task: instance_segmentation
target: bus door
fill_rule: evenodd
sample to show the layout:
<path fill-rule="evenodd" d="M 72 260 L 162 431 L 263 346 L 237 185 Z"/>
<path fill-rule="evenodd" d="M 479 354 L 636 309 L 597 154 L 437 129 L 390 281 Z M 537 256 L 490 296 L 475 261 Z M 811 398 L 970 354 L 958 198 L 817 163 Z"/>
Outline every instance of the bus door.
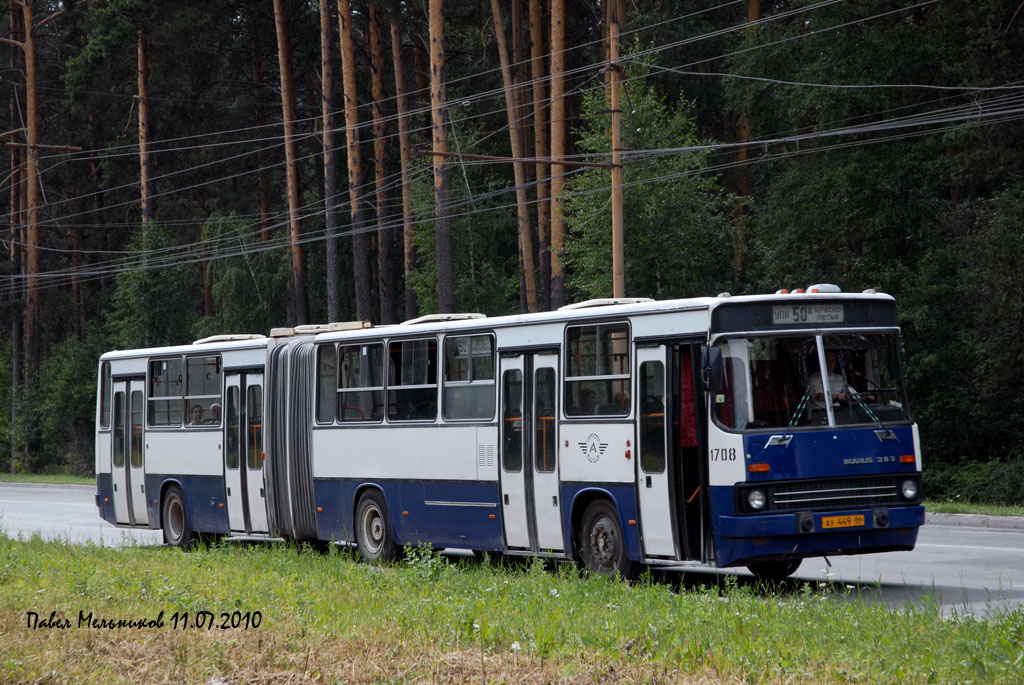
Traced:
<path fill-rule="evenodd" d="M 700 386 L 700 368 L 701 348 L 699 343 L 682 342 L 673 345 L 668 367 L 668 375 L 671 400 L 669 404 L 671 421 L 669 436 L 669 458 L 670 477 L 675 484 L 676 519 L 683 559 L 709 561 L 712 556 L 708 508 L 709 504 L 707 462 L 705 455 L 707 413 L 703 390 Z"/>
<path fill-rule="evenodd" d="M 262 409 L 262 374 L 227 372 L 225 377 L 226 405 L 224 428 L 223 452 L 226 496 L 230 530 L 237 533 L 267 532 L 267 524 L 263 478 Z"/>
<path fill-rule="evenodd" d="M 144 463 L 145 459 L 144 408 L 144 379 L 129 380 L 129 428 L 128 439 L 129 471 L 126 489 L 135 524 L 148 524 L 147 496 L 145 489 Z"/>
<path fill-rule="evenodd" d="M 673 504 L 674 496 L 672 466 L 668 453 L 671 422 L 665 419 L 672 416 L 666 389 L 666 346 L 654 346 L 636 349 L 637 371 L 637 388 L 635 395 L 638 399 L 637 443 L 639 455 L 637 483 L 644 555 L 677 558 L 674 509 Z"/>
<path fill-rule="evenodd" d="M 501 396 L 501 466 L 500 471 L 505 538 L 508 549 L 560 552 L 564 550 L 558 483 L 557 373 L 558 354 L 531 354 L 505 356 L 501 358 L 502 391 Z"/>
<path fill-rule="evenodd" d="M 143 470 L 143 457 L 144 449 L 142 425 L 144 380 L 115 380 L 113 384 L 113 434 L 111 446 L 112 479 L 115 517 L 116 522 L 133 525 L 148 522 L 145 500 Z M 143 489 L 138 491 L 133 482 L 138 482 Z"/>

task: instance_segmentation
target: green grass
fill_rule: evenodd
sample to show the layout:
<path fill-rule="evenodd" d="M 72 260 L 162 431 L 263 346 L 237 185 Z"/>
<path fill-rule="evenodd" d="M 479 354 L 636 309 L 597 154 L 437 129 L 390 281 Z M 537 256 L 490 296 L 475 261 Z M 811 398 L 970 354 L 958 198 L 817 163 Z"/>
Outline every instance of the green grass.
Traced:
<path fill-rule="evenodd" d="M 925 501 L 926 511 L 938 513 L 954 513 L 975 514 L 997 516 L 1024 516 L 1024 506 L 1011 506 L 976 504 L 947 501 Z"/>
<path fill-rule="evenodd" d="M 30 483 L 59 484 L 96 485 L 96 477 L 83 477 L 67 474 L 41 474 L 23 473 L 13 474 L 0 472 L 0 482 Z"/>
<path fill-rule="evenodd" d="M 720 585 L 679 590 L 667 583 L 644 580 L 634 584 L 581 577 L 566 563 L 550 568 L 538 561 L 514 567 L 453 561 L 419 549 L 394 567 L 376 568 L 353 560 L 345 551 L 323 555 L 287 545 L 210 548 L 189 554 L 166 548 L 103 548 L 0 537 L 0 681 L 184 681 L 357 682 L 361 681 L 426 682 L 670 681 L 677 682 L 1022 682 L 1024 676 L 1024 607 L 979 619 L 969 614 L 942 615 L 934 602 L 893 609 L 854 597 L 837 597 L 833 585 L 807 584 L 769 593 L 728 578 Z M 261 611 L 262 623 L 257 629 L 172 629 L 170 620 L 175 611 L 222 613 Z M 77 627 L 79 611 L 110 619 L 164 616 L 165 628 L 108 630 Z M 72 628 L 30 630 L 26 626 L 26 611 L 68 618 Z"/>

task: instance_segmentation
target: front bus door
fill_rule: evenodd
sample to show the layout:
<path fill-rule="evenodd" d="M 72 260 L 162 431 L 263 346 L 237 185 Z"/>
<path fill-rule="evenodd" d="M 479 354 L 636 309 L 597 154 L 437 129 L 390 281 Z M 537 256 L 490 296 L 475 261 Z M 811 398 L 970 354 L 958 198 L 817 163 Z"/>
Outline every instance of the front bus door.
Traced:
<path fill-rule="evenodd" d="M 650 557 L 667 557 L 678 558 L 674 527 L 672 478 L 670 472 L 673 466 L 667 457 L 671 423 L 665 419 L 672 416 L 671 409 L 667 402 L 669 395 L 666 391 L 666 347 L 660 346 L 636 349 L 638 410 L 637 437 L 639 451 L 638 470 L 638 491 L 644 555 Z"/>
<path fill-rule="evenodd" d="M 560 552 L 564 550 L 558 482 L 557 374 L 559 357 L 555 354 L 531 354 L 506 355 L 501 358 L 501 466 L 500 471 L 504 527 L 507 547 L 511 550 L 542 552 Z"/>
<path fill-rule="evenodd" d="M 263 377 L 262 373 L 227 372 L 225 377 L 226 407 L 224 430 L 223 451 L 226 495 L 230 530 L 236 533 L 266 532 L 268 528 L 264 494 L 262 426 L 262 383 Z"/>

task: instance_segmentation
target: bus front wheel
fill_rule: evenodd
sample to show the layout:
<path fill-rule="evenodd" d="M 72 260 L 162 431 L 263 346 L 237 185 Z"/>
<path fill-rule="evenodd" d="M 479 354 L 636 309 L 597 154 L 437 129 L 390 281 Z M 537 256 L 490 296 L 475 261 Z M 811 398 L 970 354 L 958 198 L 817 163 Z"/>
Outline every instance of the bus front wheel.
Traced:
<path fill-rule="evenodd" d="M 580 552 L 582 565 L 591 573 L 611 577 L 618 573 L 621 577 L 629 579 L 637 576 L 638 566 L 629 556 L 616 508 L 606 500 L 597 500 L 588 505 L 584 513 L 580 532 L 581 536 Z"/>
<path fill-rule="evenodd" d="M 382 494 L 374 490 L 369 490 L 360 498 L 356 513 L 356 525 L 355 530 L 358 547 L 362 557 L 371 563 L 378 564 L 386 563 L 393 560 L 398 553 L 394 542 L 386 507 Z"/>
<path fill-rule="evenodd" d="M 165 494 L 163 505 L 162 525 L 165 544 L 189 550 L 195 543 L 196 535 L 189 522 L 184 495 L 179 487 L 175 485 L 170 487 Z"/>

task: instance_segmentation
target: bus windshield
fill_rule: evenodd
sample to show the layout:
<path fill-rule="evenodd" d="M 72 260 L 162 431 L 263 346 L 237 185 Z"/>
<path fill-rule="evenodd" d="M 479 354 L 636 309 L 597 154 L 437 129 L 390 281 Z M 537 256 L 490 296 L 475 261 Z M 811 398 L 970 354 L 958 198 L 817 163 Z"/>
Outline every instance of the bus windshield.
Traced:
<path fill-rule="evenodd" d="M 731 338 L 717 343 L 724 361 L 723 387 L 711 398 L 714 418 L 723 427 L 742 430 L 788 429 L 821 426 L 884 425 L 909 421 L 897 351 L 898 339 L 894 333 L 844 333 L 819 336 L 798 335 Z"/>

